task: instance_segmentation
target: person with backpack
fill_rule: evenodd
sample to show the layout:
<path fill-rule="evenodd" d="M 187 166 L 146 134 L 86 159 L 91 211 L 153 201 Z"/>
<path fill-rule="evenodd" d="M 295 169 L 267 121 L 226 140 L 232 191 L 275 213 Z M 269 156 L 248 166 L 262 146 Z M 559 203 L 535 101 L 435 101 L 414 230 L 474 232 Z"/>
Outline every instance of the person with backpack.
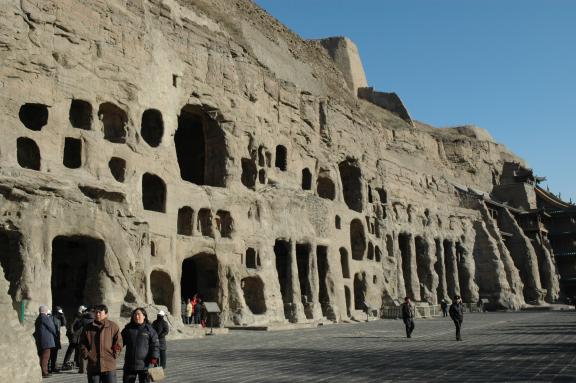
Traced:
<path fill-rule="evenodd" d="M 65 371 L 73 369 L 74 363 L 78 368 L 80 365 L 80 353 L 78 344 L 80 335 L 83 329 L 82 320 L 84 313 L 87 309 L 84 305 L 79 306 L 75 317 L 72 323 L 68 327 L 66 335 L 69 341 L 69 345 L 66 352 L 61 369 Z M 70 362 L 71 357 L 73 352 L 74 354 L 73 362 Z"/>
<path fill-rule="evenodd" d="M 166 352 L 167 348 L 166 341 L 166 336 L 169 332 L 169 327 L 168 323 L 165 318 L 166 313 L 162 310 L 160 310 L 157 316 L 157 318 L 152 324 L 152 326 L 157 333 L 159 341 L 159 346 L 160 364 L 163 369 L 167 368 L 166 367 Z"/>
<path fill-rule="evenodd" d="M 62 308 L 58 306 L 56 306 L 53 313 L 52 318 L 56 332 L 55 339 L 55 346 L 51 350 L 50 356 L 49 373 L 56 373 L 61 372 L 56 366 L 59 349 L 61 349 L 60 330 L 61 327 L 66 327 L 66 320 Z"/>
<path fill-rule="evenodd" d="M 135 383 L 137 378 L 139 383 L 149 382 L 148 367 L 158 365 L 159 351 L 159 342 L 157 333 L 151 325 L 148 320 L 147 314 L 144 308 L 136 308 L 131 315 L 131 321 L 126 325 L 122 331 L 122 338 L 126 349 L 125 353 L 123 383 Z"/>

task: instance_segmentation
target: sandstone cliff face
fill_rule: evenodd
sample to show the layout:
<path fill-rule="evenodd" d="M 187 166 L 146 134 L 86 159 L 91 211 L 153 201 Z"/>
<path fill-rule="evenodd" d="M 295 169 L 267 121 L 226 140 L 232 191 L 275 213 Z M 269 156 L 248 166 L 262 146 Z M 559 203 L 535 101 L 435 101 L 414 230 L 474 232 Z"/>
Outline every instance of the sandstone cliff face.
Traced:
<path fill-rule="evenodd" d="M 2 363 L 0 363 L 0 375 L 6 381 L 20 383 L 36 382 L 41 381 L 41 372 L 36 351 L 36 347 L 33 339 L 30 333 L 19 323 L 17 315 L 14 310 L 11 297 L 7 294 L 9 285 L 4 277 L 2 268 L 0 266 L 0 317 L 3 323 L 0 333 L 2 340 L 0 344 L 0 350 L 2 353 Z"/>
<path fill-rule="evenodd" d="M 10 265 L 10 293 L 15 301 L 60 304 L 70 313 L 79 304 L 107 302 L 114 318 L 138 302 L 165 306 L 177 318 L 181 311 L 180 300 L 198 293 L 221 306 L 223 324 L 252 324 L 349 319 L 366 303 L 375 308 L 406 295 L 432 304 L 460 293 L 468 303 L 487 297 L 495 307 L 518 308 L 523 304 L 522 281 L 496 226 L 481 208 L 465 205 L 460 189 L 469 187 L 489 193 L 506 162 L 524 162 L 477 129 L 436 129 L 418 122 L 412 126 L 397 116 L 350 94 L 343 75 L 317 43 L 303 41 L 249 1 L 145 1 L 69 2 L 21 0 L 1 3 L 0 67 L 0 222 L 3 241 L 2 266 Z M 549 260 L 550 285 L 556 277 Z"/>

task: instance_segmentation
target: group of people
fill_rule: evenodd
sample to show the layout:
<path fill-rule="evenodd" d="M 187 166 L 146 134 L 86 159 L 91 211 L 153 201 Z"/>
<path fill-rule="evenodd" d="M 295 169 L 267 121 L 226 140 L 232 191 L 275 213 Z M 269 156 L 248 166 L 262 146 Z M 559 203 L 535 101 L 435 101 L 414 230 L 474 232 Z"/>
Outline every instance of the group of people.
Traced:
<path fill-rule="evenodd" d="M 441 305 L 444 318 L 449 315 L 455 324 L 456 332 L 456 341 L 462 341 L 461 330 L 464 314 L 464 308 L 460 295 L 455 295 L 452 303 L 449 307 L 445 300 L 442 300 Z M 406 334 L 407 338 L 411 338 L 411 335 L 415 328 L 414 319 L 416 315 L 415 307 L 411 302 L 409 297 L 405 297 L 404 302 L 401 307 L 402 316 L 406 329 Z"/>
<path fill-rule="evenodd" d="M 190 324 L 201 325 L 202 327 L 206 327 L 206 320 L 207 314 L 205 306 L 203 301 L 200 295 L 195 294 L 192 299 L 187 299 L 185 303 L 182 303 L 182 319 L 184 324 Z"/>
<path fill-rule="evenodd" d="M 79 373 L 87 372 L 88 383 L 116 383 L 116 362 L 123 348 L 125 349 L 123 372 L 123 383 L 149 382 L 148 369 L 153 366 L 160 366 L 166 369 L 166 336 L 170 329 L 163 310 L 159 312 L 155 321 L 150 324 L 145 308 L 137 308 L 132 312 L 130 321 L 121 332 L 116 323 L 108 319 L 108 308 L 104 305 L 97 305 L 90 308 L 80 306 L 74 320 L 70 326 L 66 326 L 65 315 L 58 306 L 53 315 L 47 306 L 41 305 L 35 324 L 34 338 L 35 338 L 43 378 L 60 371 L 56 368 L 57 353 L 60 348 L 60 327 L 66 327 L 69 344 L 62 366 L 62 370 L 71 370 L 76 363 Z M 74 362 L 69 361 L 74 352 Z"/>

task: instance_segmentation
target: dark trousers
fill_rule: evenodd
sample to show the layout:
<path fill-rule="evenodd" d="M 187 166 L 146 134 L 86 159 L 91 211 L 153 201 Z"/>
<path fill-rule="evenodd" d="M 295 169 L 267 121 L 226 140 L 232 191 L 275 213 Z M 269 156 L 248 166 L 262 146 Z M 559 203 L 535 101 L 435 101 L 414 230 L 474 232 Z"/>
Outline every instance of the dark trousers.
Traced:
<path fill-rule="evenodd" d="M 39 357 L 39 361 L 43 377 L 48 375 L 48 361 L 49 363 L 51 349 L 43 349 L 38 352 Z"/>
<path fill-rule="evenodd" d="M 123 381 L 123 383 L 135 383 L 137 377 L 139 383 L 146 383 L 150 382 L 149 376 L 147 370 L 135 371 L 128 371 L 124 370 Z"/>
<path fill-rule="evenodd" d="M 80 364 L 79 359 L 80 355 L 79 346 L 77 343 L 70 343 L 65 354 L 65 355 L 62 366 L 65 366 L 70 360 L 73 352 L 74 354 L 74 359 L 73 359 L 76 365 L 79 366 Z"/>
<path fill-rule="evenodd" d="M 49 372 L 54 372 L 57 370 L 56 365 L 57 360 L 58 352 L 59 349 L 55 347 L 50 349 L 50 359 Z"/>
<path fill-rule="evenodd" d="M 447 309 L 443 309 L 442 311 L 443 313 L 443 317 L 447 317 L 448 315 L 448 311 Z"/>
<path fill-rule="evenodd" d="M 111 371 L 107 372 L 103 372 L 98 374 L 92 374 L 88 373 L 87 377 L 88 379 L 88 383 L 116 383 L 116 371 Z"/>
<path fill-rule="evenodd" d="M 166 350 L 159 349 L 160 355 L 160 361 L 159 365 L 164 369 L 166 369 Z"/>
<path fill-rule="evenodd" d="M 403 319 L 406 329 L 406 335 L 409 339 L 415 327 L 415 326 L 413 318 L 405 318 Z"/>
<path fill-rule="evenodd" d="M 462 320 L 453 320 L 454 323 L 456 328 L 456 340 L 461 340 L 461 332 Z"/>

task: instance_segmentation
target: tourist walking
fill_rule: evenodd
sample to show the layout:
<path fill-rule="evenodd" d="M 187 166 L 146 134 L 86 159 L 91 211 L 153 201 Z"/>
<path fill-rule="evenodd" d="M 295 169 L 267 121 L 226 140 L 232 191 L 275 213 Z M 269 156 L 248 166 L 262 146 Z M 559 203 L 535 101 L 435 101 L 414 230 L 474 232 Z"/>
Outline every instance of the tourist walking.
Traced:
<path fill-rule="evenodd" d="M 186 324 L 191 324 L 192 322 L 193 316 L 192 318 L 193 312 L 193 305 L 190 299 L 187 299 L 186 310 L 186 315 L 187 321 L 186 319 Z"/>
<path fill-rule="evenodd" d="M 69 345 L 65 354 L 62 366 L 62 370 L 71 370 L 75 363 L 77 367 L 80 367 L 81 362 L 79 346 L 79 341 L 80 335 L 83 329 L 83 325 L 82 321 L 84 313 L 86 310 L 86 306 L 80 305 L 78 309 L 74 319 L 68 327 L 66 335 L 69 341 Z M 73 362 L 69 362 L 72 356 L 72 352 L 74 355 Z"/>
<path fill-rule="evenodd" d="M 90 325 L 94 322 L 95 314 L 94 307 L 90 307 L 84 311 L 81 322 L 82 328 L 80 331 L 80 334 Z M 78 348 L 80 355 L 78 359 L 80 363 L 78 373 L 82 374 L 86 372 L 86 366 L 87 362 L 82 356 L 81 346 L 79 342 Z M 78 339 L 80 340 L 81 335 Z"/>
<path fill-rule="evenodd" d="M 443 317 L 447 317 L 448 315 L 448 305 L 445 299 L 442 299 L 441 303 L 440 304 L 443 315 Z"/>
<path fill-rule="evenodd" d="M 450 307 L 449 311 L 451 319 L 453 320 L 456 328 L 456 341 L 462 341 L 461 334 L 461 328 L 463 320 L 464 314 L 463 306 L 460 295 L 456 295 L 452 304 Z"/>
<path fill-rule="evenodd" d="M 201 324 L 203 308 L 203 303 L 201 298 L 197 297 L 196 298 L 196 302 L 194 306 L 194 324 L 196 325 Z"/>
<path fill-rule="evenodd" d="M 159 345 L 158 336 L 155 330 L 149 323 L 146 311 L 142 308 L 137 308 L 132 313 L 130 322 L 126 325 L 122 331 L 122 337 L 126 348 L 125 353 L 123 383 L 135 383 L 137 378 L 139 383 L 148 382 L 148 370 L 149 366 L 157 365 L 159 356 Z"/>
<path fill-rule="evenodd" d="M 80 345 L 83 358 L 87 360 L 87 374 L 89 383 L 116 383 L 116 359 L 122 348 L 122 339 L 118 325 L 108 319 L 108 308 L 104 305 L 98 305 L 94 307 L 94 321 L 86 326 L 80 337 Z"/>
<path fill-rule="evenodd" d="M 39 308 L 39 314 L 35 322 L 35 331 L 33 335 L 34 336 L 38 353 L 40 366 L 42 373 L 42 377 L 49 377 L 48 366 L 51 350 L 55 345 L 56 330 L 52 318 L 48 316 L 49 311 L 48 307 L 42 304 Z"/>
<path fill-rule="evenodd" d="M 50 356 L 49 373 L 56 373 L 61 372 L 56 366 L 59 348 L 61 350 L 60 327 L 66 327 L 66 320 L 62 308 L 58 306 L 56 306 L 53 311 L 52 318 L 56 332 L 55 339 L 55 346 L 51 350 Z"/>
<path fill-rule="evenodd" d="M 183 324 L 187 324 L 188 320 L 187 313 L 186 315 L 187 306 L 187 302 L 183 300 L 181 300 L 181 316 Z"/>
<path fill-rule="evenodd" d="M 166 352 L 167 348 L 166 341 L 166 336 L 169 332 L 169 327 L 168 323 L 165 318 L 165 312 L 162 310 L 158 313 L 157 318 L 152 324 L 152 326 L 158 335 L 159 345 L 160 366 L 164 369 L 166 368 Z"/>
<path fill-rule="evenodd" d="M 415 315 L 415 307 L 411 302 L 409 297 L 405 297 L 404 302 L 401 307 L 402 315 L 403 320 L 406 328 L 406 334 L 407 338 L 411 338 L 411 335 L 415 327 L 414 321 Z"/>

